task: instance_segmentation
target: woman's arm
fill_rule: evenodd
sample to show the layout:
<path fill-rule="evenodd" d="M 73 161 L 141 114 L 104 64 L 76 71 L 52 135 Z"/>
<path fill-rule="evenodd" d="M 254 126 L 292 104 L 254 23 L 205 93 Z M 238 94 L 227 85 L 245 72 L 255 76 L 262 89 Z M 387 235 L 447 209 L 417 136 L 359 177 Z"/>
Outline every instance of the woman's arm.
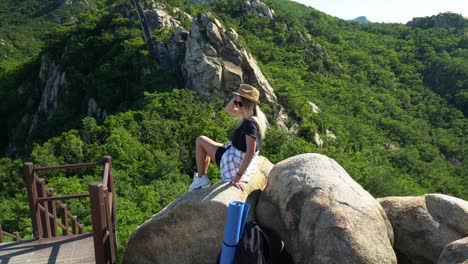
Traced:
<path fill-rule="evenodd" d="M 245 154 L 242 162 L 236 175 L 236 177 L 234 177 L 232 181 L 236 187 L 242 190 L 243 192 L 245 189 L 245 187 L 241 180 L 244 173 L 247 169 L 254 156 L 257 143 L 256 144 L 256 139 L 250 136 L 246 135 L 245 134 L 246 140 L 246 144 L 247 150 Z"/>

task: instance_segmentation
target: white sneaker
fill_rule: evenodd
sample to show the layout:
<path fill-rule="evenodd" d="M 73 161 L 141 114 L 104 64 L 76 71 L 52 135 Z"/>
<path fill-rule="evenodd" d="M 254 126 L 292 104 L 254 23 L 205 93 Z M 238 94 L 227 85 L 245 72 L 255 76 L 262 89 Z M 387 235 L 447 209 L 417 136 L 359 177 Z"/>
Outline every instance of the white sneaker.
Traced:
<path fill-rule="evenodd" d="M 197 173 L 195 173 L 193 179 L 193 181 L 189 187 L 189 189 L 190 191 L 201 188 L 207 186 L 211 184 L 211 182 L 207 176 L 205 175 L 203 175 L 200 177 L 199 178 Z"/>
<path fill-rule="evenodd" d="M 192 191 L 193 186 L 198 185 L 199 177 L 198 178 L 198 174 L 196 171 L 193 176 L 193 180 L 192 182 L 189 186 L 189 191 Z"/>

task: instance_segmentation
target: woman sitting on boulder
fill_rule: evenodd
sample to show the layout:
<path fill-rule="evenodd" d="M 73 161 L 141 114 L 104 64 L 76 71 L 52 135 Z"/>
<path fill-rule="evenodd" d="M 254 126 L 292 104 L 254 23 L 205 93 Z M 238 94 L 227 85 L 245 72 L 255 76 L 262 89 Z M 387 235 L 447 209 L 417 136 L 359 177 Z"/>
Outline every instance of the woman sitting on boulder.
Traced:
<path fill-rule="evenodd" d="M 196 154 L 197 172 L 194 174 L 193 181 L 189 187 L 190 191 L 207 186 L 211 183 L 207 175 L 210 160 L 214 160 L 216 164 L 220 167 L 222 182 L 231 181 L 238 188 L 244 191 L 245 189 L 243 182 L 248 182 L 251 174 L 255 172 L 258 160 L 258 154 L 262 144 L 268 124 L 266 117 L 259 107 L 259 91 L 255 88 L 246 84 L 241 84 L 238 92 L 233 92 L 234 96 L 226 106 L 224 110 L 233 117 L 240 120 L 238 125 L 231 138 L 224 146 L 220 143 L 216 142 L 205 136 L 199 136 L 196 140 Z"/>

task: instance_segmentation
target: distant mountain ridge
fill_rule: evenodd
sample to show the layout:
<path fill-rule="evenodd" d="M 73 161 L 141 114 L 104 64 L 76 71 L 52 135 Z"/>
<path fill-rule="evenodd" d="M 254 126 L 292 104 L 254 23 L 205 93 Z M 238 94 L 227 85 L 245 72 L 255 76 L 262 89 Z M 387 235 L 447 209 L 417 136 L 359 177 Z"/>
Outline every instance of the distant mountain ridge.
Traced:
<path fill-rule="evenodd" d="M 356 22 L 362 24 L 372 23 L 372 22 L 368 20 L 366 16 L 360 16 L 353 19 L 347 21 Z"/>

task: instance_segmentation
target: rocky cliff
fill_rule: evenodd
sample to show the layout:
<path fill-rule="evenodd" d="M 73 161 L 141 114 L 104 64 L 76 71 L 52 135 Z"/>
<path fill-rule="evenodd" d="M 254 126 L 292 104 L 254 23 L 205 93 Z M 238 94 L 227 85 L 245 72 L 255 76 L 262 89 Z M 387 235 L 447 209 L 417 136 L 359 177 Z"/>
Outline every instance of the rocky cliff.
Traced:
<path fill-rule="evenodd" d="M 220 98 L 227 99 L 232 96 L 232 92 L 237 90 L 240 83 L 246 83 L 256 86 L 261 92 L 261 101 L 270 105 L 273 110 L 273 117 L 279 127 L 286 128 L 284 123 L 287 118 L 283 107 L 277 103 L 277 98 L 272 87 L 264 76 L 252 55 L 239 43 L 239 37 L 236 31 L 231 28 L 225 29 L 219 20 L 214 17 L 209 13 L 202 14 L 193 18 L 179 10 L 167 10 L 163 5 L 150 2 L 142 4 L 138 1 L 134 0 L 145 41 L 151 52 L 158 61 L 162 67 L 168 67 L 179 75 L 179 83 L 188 88 L 196 91 L 204 99 Z M 248 1 L 243 4 L 246 15 L 267 16 L 273 18 L 273 13 L 265 4 L 258 1 Z M 171 28 L 173 33 L 169 37 L 169 41 L 162 42 L 151 37 L 150 33 L 163 28 Z M 191 20 L 191 25 L 189 29 L 183 28 L 181 20 L 186 21 Z"/>
<path fill-rule="evenodd" d="M 37 80 L 32 85 L 33 89 L 31 94 L 23 94 L 22 87 L 17 90 L 18 96 L 30 97 L 25 108 L 30 109 L 21 119 L 14 129 L 13 133 L 10 133 L 10 138 L 7 153 L 10 154 L 16 153 L 17 147 L 23 148 L 24 146 L 16 146 L 17 138 L 20 136 L 25 138 L 25 145 L 30 144 L 33 136 L 37 129 L 42 126 L 42 130 L 46 123 L 54 122 L 57 112 L 62 111 L 66 111 L 71 115 L 76 114 L 78 119 L 82 116 L 91 116 L 102 120 L 108 116 L 107 110 L 101 107 L 97 101 L 89 95 L 85 94 L 81 94 L 81 91 L 72 90 L 69 85 L 67 74 L 68 67 L 59 63 L 60 59 L 55 55 L 49 52 L 42 54 Z M 81 100 L 74 106 L 69 105 L 70 100 L 78 96 Z"/>

